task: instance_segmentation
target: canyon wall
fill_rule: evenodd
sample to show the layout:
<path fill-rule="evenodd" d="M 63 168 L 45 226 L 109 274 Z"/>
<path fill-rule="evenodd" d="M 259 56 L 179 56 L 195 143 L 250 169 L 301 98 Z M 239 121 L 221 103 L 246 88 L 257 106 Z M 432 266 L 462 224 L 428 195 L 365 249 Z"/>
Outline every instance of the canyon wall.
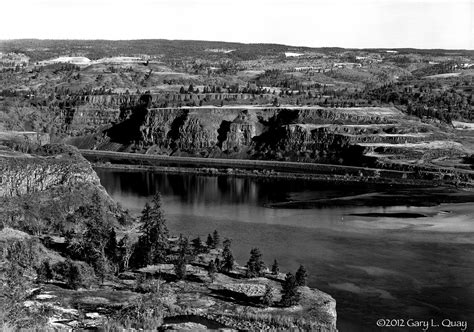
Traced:
<path fill-rule="evenodd" d="M 98 177 L 87 160 L 82 157 L 75 148 L 56 145 L 48 145 L 37 150 L 34 155 L 21 153 L 7 149 L 0 150 L 0 197 L 13 197 L 47 190 L 57 186 L 74 187 L 79 184 L 86 184 L 99 187 L 101 182 Z"/>
<path fill-rule="evenodd" d="M 89 140 L 89 146 L 80 146 L 83 148 L 122 151 L 132 151 L 153 154 L 253 159 L 262 159 L 342 163 L 353 159 L 359 162 L 366 162 L 362 154 L 366 149 L 357 144 L 366 142 L 377 143 L 402 143 L 422 141 L 431 135 L 433 128 L 420 122 L 407 120 L 401 112 L 393 108 L 340 108 L 334 109 L 318 107 L 260 107 L 249 106 L 210 107 L 152 108 L 143 107 L 135 109 L 121 122 L 104 131 L 93 140 Z M 421 130 L 427 134 L 419 134 Z"/>

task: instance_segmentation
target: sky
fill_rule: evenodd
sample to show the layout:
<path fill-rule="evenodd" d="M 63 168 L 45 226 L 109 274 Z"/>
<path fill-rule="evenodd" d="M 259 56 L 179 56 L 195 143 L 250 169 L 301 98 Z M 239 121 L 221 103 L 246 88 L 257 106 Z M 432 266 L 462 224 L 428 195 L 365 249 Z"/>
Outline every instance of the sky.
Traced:
<path fill-rule="evenodd" d="M 208 40 L 253 43 L 276 43 L 296 46 L 364 48 L 371 47 L 396 48 L 410 47 L 419 48 L 474 49 L 474 0 L 261 0 L 50 0 L 2 0 L 0 22 L 0 39 L 35 38 L 46 39 L 165 39 Z"/>

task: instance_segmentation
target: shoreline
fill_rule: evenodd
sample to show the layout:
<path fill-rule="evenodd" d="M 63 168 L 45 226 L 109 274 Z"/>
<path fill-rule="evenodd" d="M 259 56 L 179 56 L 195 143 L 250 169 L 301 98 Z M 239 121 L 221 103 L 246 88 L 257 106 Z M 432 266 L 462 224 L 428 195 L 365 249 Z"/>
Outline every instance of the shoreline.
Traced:
<path fill-rule="evenodd" d="M 106 169 L 123 171 L 128 172 L 136 172 L 145 171 L 158 173 L 179 174 L 189 174 L 209 176 L 229 176 L 247 178 L 263 178 L 276 179 L 297 180 L 323 182 L 353 184 L 359 184 L 362 182 L 373 184 L 380 184 L 397 185 L 402 186 L 407 185 L 411 187 L 443 186 L 455 188 L 455 186 L 426 180 L 407 180 L 384 178 L 334 175 L 301 173 L 281 172 L 277 172 L 273 170 L 265 170 L 261 171 L 257 170 L 252 171 L 243 169 L 232 168 L 222 169 L 214 168 L 155 166 L 143 165 L 91 162 L 94 169 Z"/>
<path fill-rule="evenodd" d="M 398 185 L 416 187 L 447 187 L 470 191 L 473 191 L 473 183 L 456 177 L 432 170 L 417 171 L 413 170 L 401 170 L 385 168 L 374 168 L 358 166 L 302 162 L 243 159 L 234 159 L 166 156 L 96 150 L 79 150 L 83 157 L 96 167 L 133 170 L 186 174 L 218 175 L 248 177 L 257 177 L 307 180 L 346 183 L 362 183 Z"/>

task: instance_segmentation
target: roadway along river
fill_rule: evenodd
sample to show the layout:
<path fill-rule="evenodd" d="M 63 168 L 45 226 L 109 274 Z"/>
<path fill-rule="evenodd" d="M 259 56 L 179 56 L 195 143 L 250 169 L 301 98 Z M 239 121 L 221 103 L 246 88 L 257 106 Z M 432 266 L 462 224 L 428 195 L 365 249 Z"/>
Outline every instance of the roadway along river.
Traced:
<path fill-rule="evenodd" d="M 400 194 L 400 189 L 383 186 L 350 186 L 313 182 L 208 176 L 135 172 L 99 169 L 97 172 L 103 185 L 111 196 L 134 214 L 139 214 L 145 204 L 157 190 L 162 193 L 168 226 L 172 233 L 204 238 L 216 228 L 222 236 L 232 238 L 234 255 L 240 264 L 246 264 L 252 247 L 259 247 L 268 266 L 276 257 L 283 271 L 295 271 L 300 264 L 304 264 L 309 272 L 309 284 L 330 294 L 337 300 L 338 326 L 341 331 L 384 331 L 375 326 L 376 320 L 381 318 L 430 320 L 457 319 L 470 321 L 469 328 L 474 327 L 474 203 L 451 203 L 428 207 L 390 206 Z M 333 206 L 326 202 L 323 207 L 302 209 L 293 203 L 290 209 L 286 202 L 312 202 L 318 199 L 344 197 L 344 204 Z M 372 199 L 371 207 L 366 207 L 359 199 Z M 391 195 L 384 201 L 379 201 L 382 193 Z M 403 331 L 392 328 L 385 331 Z"/>

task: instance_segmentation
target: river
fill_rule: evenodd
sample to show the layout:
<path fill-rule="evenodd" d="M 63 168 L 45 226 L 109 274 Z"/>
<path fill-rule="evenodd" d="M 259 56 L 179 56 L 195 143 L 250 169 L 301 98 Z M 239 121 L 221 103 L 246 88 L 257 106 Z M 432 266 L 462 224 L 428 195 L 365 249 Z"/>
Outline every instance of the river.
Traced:
<path fill-rule="evenodd" d="M 428 207 L 399 205 L 398 200 L 390 199 L 365 206 L 356 199 L 379 196 L 400 190 L 386 185 L 339 185 L 320 182 L 155 173 L 147 172 L 124 172 L 115 170 L 97 169 L 102 184 L 113 198 L 137 216 L 156 191 L 161 192 L 168 226 L 172 233 L 205 239 L 216 228 L 223 237 L 231 238 L 233 251 L 237 261 L 243 265 L 248 259 L 251 248 L 259 247 L 268 266 L 277 258 L 282 271 L 295 271 L 301 263 L 309 272 L 309 284 L 330 294 L 337 300 L 338 328 L 342 331 L 385 331 L 376 327 L 377 319 L 432 320 L 439 323 L 444 319 L 469 321 L 469 332 L 474 328 L 474 203 L 449 203 Z M 313 202 L 321 199 L 342 197 L 350 203 L 309 208 L 288 207 L 285 202 Z M 403 331 L 408 329 L 387 328 L 386 331 Z M 422 331 L 418 328 L 411 331 Z"/>

